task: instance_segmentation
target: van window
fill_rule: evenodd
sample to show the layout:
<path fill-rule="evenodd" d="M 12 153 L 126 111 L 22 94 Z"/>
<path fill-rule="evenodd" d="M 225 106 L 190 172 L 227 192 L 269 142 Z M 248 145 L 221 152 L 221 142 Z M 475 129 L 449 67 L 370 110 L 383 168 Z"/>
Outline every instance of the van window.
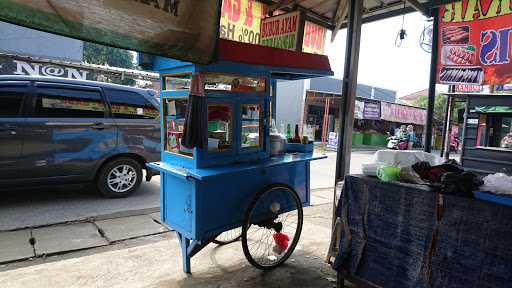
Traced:
<path fill-rule="evenodd" d="M 154 119 L 158 118 L 159 114 L 159 110 L 142 95 L 135 92 L 119 90 L 109 89 L 105 89 L 105 92 L 108 98 L 111 105 L 112 114 L 114 118 L 127 119 Z"/>
<path fill-rule="evenodd" d="M 23 100 L 25 87 L 0 87 L 0 118 L 17 117 L 20 113 Z"/>
<path fill-rule="evenodd" d="M 57 88 L 39 88 L 36 95 L 36 103 L 33 117 L 58 118 L 104 118 L 105 112 L 105 105 L 99 91 L 80 90 Z"/>

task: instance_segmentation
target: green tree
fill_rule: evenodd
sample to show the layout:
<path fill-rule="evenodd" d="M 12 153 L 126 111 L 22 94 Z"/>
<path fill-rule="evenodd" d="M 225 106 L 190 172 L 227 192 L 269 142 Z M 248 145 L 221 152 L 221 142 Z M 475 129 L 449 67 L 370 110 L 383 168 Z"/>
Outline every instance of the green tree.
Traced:
<path fill-rule="evenodd" d="M 443 126 L 446 107 L 447 101 L 447 96 L 441 94 L 435 95 L 434 114 L 434 126 L 439 127 Z M 428 104 L 428 95 L 422 95 L 417 98 L 414 102 L 414 106 L 427 109 Z M 458 115 L 457 110 L 464 107 L 464 103 L 458 102 L 454 102 L 451 120 L 452 123 L 458 123 Z"/>
<path fill-rule="evenodd" d="M 133 61 L 133 56 L 130 51 L 121 49 L 88 42 L 84 42 L 83 53 L 83 60 L 88 63 L 92 64 L 103 65 L 108 65 L 114 67 L 124 68 L 129 69 L 135 69 L 136 67 Z M 116 79 L 110 79 L 110 81 L 114 83 L 133 86 L 136 82 L 132 79 L 125 78 L 124 80 Z"/>

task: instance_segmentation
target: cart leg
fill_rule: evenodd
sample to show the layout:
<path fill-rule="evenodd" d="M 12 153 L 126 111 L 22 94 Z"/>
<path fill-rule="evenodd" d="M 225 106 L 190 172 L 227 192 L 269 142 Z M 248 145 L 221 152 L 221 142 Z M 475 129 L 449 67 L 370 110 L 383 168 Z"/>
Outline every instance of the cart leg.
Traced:
<path fill-rule="evenodd" d="M 188 251 L 190 244 L 190 240 L 185 237 L 178 232 L 176 232 L 178 238 L 180 243 L 182 256 L 183 264 L 183 271 L 186 273 L 190 274 L 191 272 L 191 268 L 190 257 L 188 253 Z"/>

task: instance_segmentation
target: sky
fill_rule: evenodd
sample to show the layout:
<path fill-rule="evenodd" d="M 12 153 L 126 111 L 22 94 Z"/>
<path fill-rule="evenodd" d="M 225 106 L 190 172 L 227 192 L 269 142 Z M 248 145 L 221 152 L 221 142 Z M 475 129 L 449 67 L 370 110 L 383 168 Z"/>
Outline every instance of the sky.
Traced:
<path fill-rule="evenodd" d="M 367 24 L 363 24 L 359 64 L 358 83 L 366 84 L 397 91 L 398 97 L 428 88 L 430 61 L 430 54 L 422 50 L 419 44 L 421 34 L 425 27 L 429 25 L 426 18 L 419 13 L 406 14 L 404 27 L 408 35 L 400 47 L 395 47 L 395 39 L 402 25 L 402 16 L 395 17 Z M 336 78 L 342 78 L 343 75 L 346 39 L 346 28 L 338 33 L 334 42 L 330 42 L 330 33 L 328 31 L 325 52 L 328 56 Z"/>

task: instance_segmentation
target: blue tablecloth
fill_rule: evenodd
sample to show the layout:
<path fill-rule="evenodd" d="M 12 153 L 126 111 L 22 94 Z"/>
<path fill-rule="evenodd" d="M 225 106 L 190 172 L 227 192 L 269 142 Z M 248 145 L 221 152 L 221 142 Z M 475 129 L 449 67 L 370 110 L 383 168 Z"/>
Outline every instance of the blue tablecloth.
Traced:
<path fill-rule="evenodd" d="M 427 186 L 397 183 L 384 183 L 375 178 L 356 175 L 346 176 L 343 193 L 338 205 L 337 216 L 342 216 L 344 227 L 340 243 L 340 251 L 334 264 L 335 269 L 342 269 L 352 276 L 369 282 L 381 287 L 438 287 L 442 288 L 465 287 L 512 287 L 512 208 L 479 200 L 436 194 Z"/>

